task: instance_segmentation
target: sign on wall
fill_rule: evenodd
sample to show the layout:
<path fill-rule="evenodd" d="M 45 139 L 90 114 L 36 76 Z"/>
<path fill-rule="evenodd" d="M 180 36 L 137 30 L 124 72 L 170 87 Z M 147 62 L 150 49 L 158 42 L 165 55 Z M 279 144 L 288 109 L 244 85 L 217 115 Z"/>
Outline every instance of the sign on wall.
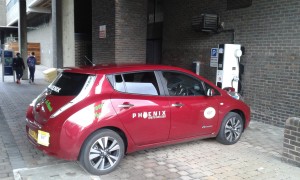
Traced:
<path fill-rule="evenodd" d="M 105 38 L 106 38 L 106 25 L 100 25 L 99 28 L 99 37 L 100 39 Z"/>
<path fill-rule="evenodd" d="M 211 56 L 210 63 L 210 67 L 217 67 L 218 65 L 218 48 L 211 48 Z"/>

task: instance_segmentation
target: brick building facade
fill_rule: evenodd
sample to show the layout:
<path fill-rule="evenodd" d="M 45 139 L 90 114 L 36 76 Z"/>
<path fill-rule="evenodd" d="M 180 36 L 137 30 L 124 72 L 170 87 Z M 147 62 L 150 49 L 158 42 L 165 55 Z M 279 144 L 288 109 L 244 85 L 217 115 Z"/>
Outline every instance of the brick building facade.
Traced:
<path fill-rule="evenodd" d="M 147 1 L 145 0 L 117 1 L 105 0 L 92 0 L 92 50 L 93 48 L 92 56 L 96 63 L 145 63 L 146 47 L 147 17 L 146 14 Z M 105 26 L 106 38 L 99 38 L 99 30 L 100 26 Z"/>
<path fill-rule="evenodd" d="M 193 61 L 201 61 L 200 74 L 215 83 L 216 68 L 210 67 L 210 49 L 224 43 L 233 43 L 240 44 L 245 47 L 245 53 L 240 60 L 245 68 L 242 80 L 242 92 L 245 100 L 251 107 L 253 119 L 278 126 L 284 126 L 285 121 L 290 117 L 300 117 L 300 111 L 298 110 L 300 90 L 300 62 L 299 58 L 300 42 L 300 0 L 278 0 L 274 1 L 264 0 L 253 0 L 250 7 L 231 10 L 227 10 L 227 0 L 102 0 L 75 0 L 74 4 L 74 8 L 75 30 L 74 34 L 75 44 L 75 65 L 85 64 L 84 56 L 86 55 L 96 63 L 148 63 L 146 55 L 150 52 L 149 47 L 161 49 L 155 57 L 161 56 L 158 62 L 190 69 Z M 219 14 L 220 20 L 225 23 L 224 30 L 234 30 L 234 34 L 230 31 L 211 34 L 195 31 L 192 27 L 192 17 L 203 13 Z M 154 14 L 149 14 L 149 7 L 153 7 L 155 15 L 157 3 L 162 5 L 158 8 L 160 12 L 156 18 Z M 100 38 L 100 26 L 105 28 L 105 38 Z M 36 34 L 29 32 L 29 40 Z M 45 52 L 50 53 L 51 43 Z M 66 3 L 64 6 L 70 6 L 74 3 Z M 47 64 L 52 64 L 51 60 L 46 60 Z M 69 44 L 63 46 L 68 48 Z"/>
<path fill-rule="evenodd" d="M 233 43 L 240 44 L 245 47 L 245 52 L 240 61 L 244 65 L 245 71 L 242 77 L 242 92 L 247 103 L 252 107 L 252 119 L 283 127 L 287 118 L 300 116 L 298 109 L 300 102 L 300 85 L 299 81 L 300 73 L 300 62 L 299 58 L 300 42 L 300 11 L 300 1 L 295 0 L 287 1 L 279 0 L 275 1 L 261 0 L 253 0 L 250 7 L 231 10 L 227 10 L 226 0 L 205 0 L 201 1 L 195 0 L 163 0 L 163 29 L 161 40 L 162 52 L 161 63 L 178 66 L 190 69 L 193 61 L 201 61 L 200 74 L 215 83 L 216 68 L 210 67 L 210 49 L 224 43 Z M 147 6 L 151 0 L 118 1 L 102 0 L 92 0 L 93 13 L 92 18 L 92 55 L 97 63 L 146 63 L 145 55 L 147 34 L 150 29 L 146 29 L 147 25 Z M 191 25 L 193 17 L 202 13 L 209 13 L 218 14 L 221 21 L 225 23 L 224 30 L 234 30 L 234 34 L 230 31 L 225 31 L 215 34 L 209 34 L 195 31 Z M 106 25 L 106 38 L 99 38 L 99 25 Z"/>
<path fill-rule="evenodd" d="M 300 62 L 299 58 L 300 42 L 300 1 L 295 0 L 287 1 L 279 0 L 275 1 L 261 0 L 253 0 L 251 7 L 233 10 L 226 10 L 226 1 L 222 0 L 205 0 L 201 1 L 195 0 L 184 1 L 180 0 L 164 0 L 164 8 L 163 55 L 162 59 L 164 64 L 169 64 L 179 66 L 190 69 L 192 61 L 196 60 L 201 61 L 201 74 L 215 83 L 215 77 L 216 69 L 209 66 L 210 54 L 210 48 L 216 47 L 220 44 L 225 43 L 232 43 L 232 33 L 228 32 L 216 34 L 207 34 L 194 31 L 191 26 L 191 20 L 193 16 L 203 13 L 214 13 L 219 14 L 221 21 L 225 23 L 225 29 L 235 29 L 235 43 L 243 45 L 247 51 L 240 61 L 245 67 L 242 84 L 243 86 L 243 94 L 247 103 L 251 106 L 252 114 L 252 119 L 279 126 L 283 126 L 288 117 L 300 117 L 300 111 L 298 110 L 300 90 Z"/>

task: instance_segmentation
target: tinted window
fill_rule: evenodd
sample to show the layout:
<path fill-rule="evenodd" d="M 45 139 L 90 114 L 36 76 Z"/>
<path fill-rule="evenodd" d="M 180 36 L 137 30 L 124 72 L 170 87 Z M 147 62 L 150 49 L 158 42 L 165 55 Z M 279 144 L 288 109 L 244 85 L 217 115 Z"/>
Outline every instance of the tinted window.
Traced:
<path fill-rule="evenodd" d="M 79 94 L 79 93 L 82 89 L 89 75 L 85 74 L 70 73 L 64 72 L 60 74 L 59 75 L 55 81 L 50 85 L 49 85 L 48 89 L 50 93 L 50 94 L 54 95 L 63 96 L 75 96 Z"/>
<path fill-rule="evenodd" d="M 204 87 L 203 86 L 203 82 L 197 79 L 192 77 L 185 74 L 180 73 L 176 72 L 162 72 L 165 82 L 166 82 L 169 94 L 169 95 L 174 96 L 194 96 L 205 95 Z"/>
<path fill-rule="evenodd" d="M 117 75 L 115 75 L 115 79 L 114 88 L 119 91 L 128 93 L 141 94 L 153 95 L 157 95 L 159 94 L 158 85 L 154 72 L 139 72 L 135 73 L 128 73 Z"/>

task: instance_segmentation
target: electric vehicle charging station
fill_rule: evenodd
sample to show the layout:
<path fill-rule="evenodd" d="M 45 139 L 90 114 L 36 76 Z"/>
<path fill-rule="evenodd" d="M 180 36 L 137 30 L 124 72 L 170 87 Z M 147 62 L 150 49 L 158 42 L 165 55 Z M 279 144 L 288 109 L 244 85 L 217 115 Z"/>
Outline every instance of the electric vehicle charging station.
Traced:
<path fill-rule="evenodd" d="M 235 92 L 238 92 L 239 86 L 239 76 L 240 70 L 239 68 L 240 58 L 242 54 L 241 45 L 237 44 L 219 44 L 218 55 L 218 62 L 216 78 L 216 85 L 222 89 L 226 88 L 231 87 L 235 89 Z"/>

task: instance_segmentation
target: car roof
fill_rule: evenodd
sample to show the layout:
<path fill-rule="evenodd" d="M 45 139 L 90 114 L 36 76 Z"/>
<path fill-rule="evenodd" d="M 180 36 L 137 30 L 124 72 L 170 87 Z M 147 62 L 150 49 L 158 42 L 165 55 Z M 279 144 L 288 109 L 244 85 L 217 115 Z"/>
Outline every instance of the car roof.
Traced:
<path fill-rule="evenodd" d="M 174 66 L 166 65 L 162 65 L 152 64 L 154 65 L 146 64 L 99 64 L 97 65 L 89 66 L 71 67 L 67 67 L 63 68 L 63 71 L 68 72 L 80 73 L 85 74 L 103 74 L 101 75 L 108 74 L 116 74 L 126 72 L 149 71 L 169 70 L 172 71 L 180 71 L 189 74 L 197 75 L 196 74 L 189 70 L 182 68 Z M 204 81 L 209 84 L 215 88 L 219 90 L 221 90 L 220 88 L 216 86 L 211 82 L 207 80 L 208 81 Z M 198 76 L 198 77 L 203 80 L 206 79 L 201 76 Z"/>
<path fill-rule="evenodd" d="M 90 66 L 70 67 L 65 67 L 62 69 L 66 72 L 71 72 L 89 74 L 110 74 L 126 72 L 148 70 L 176 70 L 190 73 L 192 72 L 178 67 L 165 65 L 161 65 L 137 64 L 97 64 L 99 65 Z"/>

